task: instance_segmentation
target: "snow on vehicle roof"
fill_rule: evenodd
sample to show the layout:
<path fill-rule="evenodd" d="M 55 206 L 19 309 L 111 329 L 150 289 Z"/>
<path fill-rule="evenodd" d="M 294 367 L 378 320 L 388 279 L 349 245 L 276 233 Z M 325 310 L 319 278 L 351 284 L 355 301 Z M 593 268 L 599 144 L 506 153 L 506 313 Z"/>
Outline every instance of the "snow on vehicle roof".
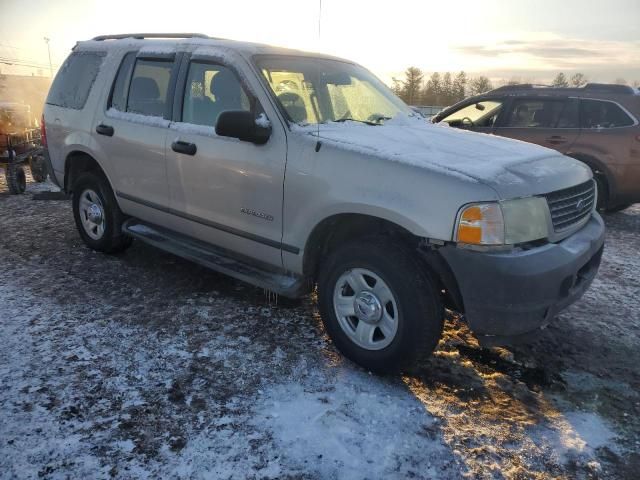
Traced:
<path fill-rule="evenodd" d="M 161 53 L 174 52 L 179 47 L 223 47 L 250 55 L 264 54 L 306 56 L 316 58 L 330 59 L 349 62 L 349 60 L 321 53 L 304 51 L 258 43 L 227 39 L 194 37 L 174 39 L 144 39 L 132 37 L 121 39 L 97 40 L 78 41 L 73 50 L 104 50 L 127 48 L 143 48 L 145 53 Z"/>

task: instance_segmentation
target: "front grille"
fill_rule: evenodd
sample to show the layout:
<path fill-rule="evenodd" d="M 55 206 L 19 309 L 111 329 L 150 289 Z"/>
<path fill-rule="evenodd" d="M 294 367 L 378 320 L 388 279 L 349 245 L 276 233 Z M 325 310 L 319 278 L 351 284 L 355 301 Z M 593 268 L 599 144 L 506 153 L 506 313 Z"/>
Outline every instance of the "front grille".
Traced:
<path fill-rule="evenodd" d="M 555 232 L 561 232 L 568 229 L 582 221 L 591 214 L 595 200 L 595 184 L 592 179 L 582 184 L 565 189 L 556 191 L 545 195 L 549 208 Z"/>

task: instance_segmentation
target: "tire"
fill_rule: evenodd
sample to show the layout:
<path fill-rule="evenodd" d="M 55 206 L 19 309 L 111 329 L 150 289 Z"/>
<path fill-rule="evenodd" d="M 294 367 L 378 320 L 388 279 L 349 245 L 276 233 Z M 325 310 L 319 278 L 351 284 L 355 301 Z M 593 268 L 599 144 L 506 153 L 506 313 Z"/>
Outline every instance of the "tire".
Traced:
<path fill-rule="evenodd" d="M 10 194 L 23 194 L 26 190 L 26 175 L 23 166 L 14 164 L 10 164 L 7 166 L 7 170 L 6 174 L 8 187 Z"/>
<path fill-rule="evenodd" d="M 379 373 L 389 373 L 412 367 L 416 362 L 432 353 L 442 335 L 444 312 L 437 284 L 421 262 L 416 260 L 416 254 L 412 252 L 401 242 L 388 237 L 370 237 L 343 246 L 332 252 L 321 266 L 318 278 L 318 299 L 321 316 L 327 332 L 343 355 L 366 369 Z M 362 288 L 353 288 L 354 283 Z M 359 336 L 361 326 L 363 334 Z"/>
<path fill-rule="evenodd" d="M 622 211 L 628 208 L 632 205 L 634 205 L 631 203 L 624 203 L 626 204 L 621 204 L 611 207 L 607 207 L 605 211 L 608 213 L 614 213 Z"/>
<path fill-rule="evenodd" d="M 31 173 L 33 178 L 35 182 L 41 183 L 46 181 L 47 177 L 47 169 L 43 157 L 36 157 L 31 160 Z"/>
<path fill-rule="evenodd" d="M 94 250 L 106 253 L 115 253 L 123 251 L 131 245 L 132 238 L 122 233 L 122 225 L 126 218 L 117 204 L 112 189 L 104 176 L 91 172 L 85 172 L 80 175 L 74 184 L 72 202 L 74 218 L 79 233 L 85 244 Z"/>

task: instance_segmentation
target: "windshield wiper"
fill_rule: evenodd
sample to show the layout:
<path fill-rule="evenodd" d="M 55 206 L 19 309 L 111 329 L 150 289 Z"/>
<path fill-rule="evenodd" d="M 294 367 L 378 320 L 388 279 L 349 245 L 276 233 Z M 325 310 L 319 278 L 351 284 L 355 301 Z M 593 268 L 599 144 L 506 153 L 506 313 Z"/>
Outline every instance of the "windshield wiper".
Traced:
<path fill-rule="evenodd" d="M 348 117 L 344 117 L 336 120 L 331 120 L 334 122 L 343 122 L 350 121 L 362 123 L 369 125 L 376 126 L 378 126 L 382 124 L 376 122 L 364 120 L 361 120 Z"/>

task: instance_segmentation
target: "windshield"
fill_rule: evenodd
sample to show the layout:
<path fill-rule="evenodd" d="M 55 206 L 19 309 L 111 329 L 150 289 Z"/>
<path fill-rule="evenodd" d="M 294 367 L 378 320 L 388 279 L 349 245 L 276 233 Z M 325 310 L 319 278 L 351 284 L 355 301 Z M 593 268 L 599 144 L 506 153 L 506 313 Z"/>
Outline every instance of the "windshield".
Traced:
<path fill-rule="evenodd" d="M 415 114 L 379 80 L 364 68 L 347 62 L 317 58 L 276 55 L 278 56 L 259 56 L 255 58 L 256 63 L 279 102 L 291 121 L 303 125 L 329 122 L 356 121 L 377 125 L 400 114 L 415 116 Z"/>

